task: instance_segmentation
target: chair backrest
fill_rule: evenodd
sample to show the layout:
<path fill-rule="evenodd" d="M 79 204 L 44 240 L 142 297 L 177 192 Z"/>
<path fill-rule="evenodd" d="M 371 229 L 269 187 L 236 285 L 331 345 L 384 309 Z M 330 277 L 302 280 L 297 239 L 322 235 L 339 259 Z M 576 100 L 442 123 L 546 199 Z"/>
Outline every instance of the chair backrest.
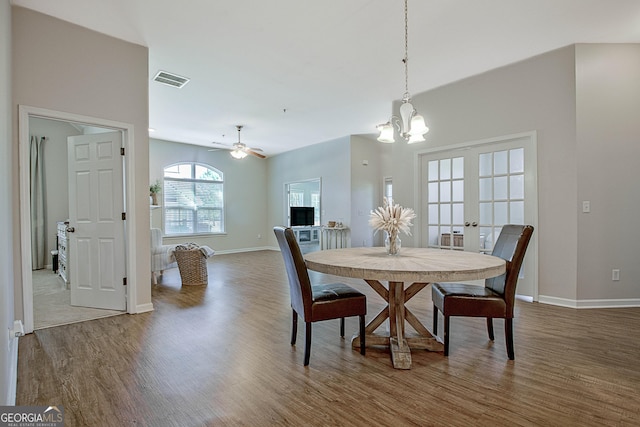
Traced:
<path fill-rule="evenodd" d="M 273 229 L 276 236 L 284 261 L 287 273 L 289 283 L 291 300 L 291 306 L 303 319 L 307 319 L 311 317 L 312 294 L 311 284 L 305 262 L 294 234 L 291 228 L 281 226 L 277 226 Z"/>
<path fill-rule="evenodd" d="M 513 314 L 513 305 L 518 277 L 525 253 L 532 235 L 534 227 L 529 225 L 508 225 L 504 225 L 491 254 L 506 260 L 506 271 L 503 275 L 485 280 L 485 286 L 504 297 L 507 304 L 507 312 L 511 317 Z"/>

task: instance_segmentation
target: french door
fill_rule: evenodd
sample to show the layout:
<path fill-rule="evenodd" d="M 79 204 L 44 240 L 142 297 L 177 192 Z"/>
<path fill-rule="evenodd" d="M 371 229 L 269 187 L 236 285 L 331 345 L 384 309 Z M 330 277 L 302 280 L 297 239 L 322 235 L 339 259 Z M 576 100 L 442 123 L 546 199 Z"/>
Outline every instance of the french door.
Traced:
<path fill-rule="evenodd" d="M 419 156 L 421 226 L 420 239 L 421 246 L 446 249 L 491 253 L 495 242 L 504 224 L 526 224 L 537 225 L 536 147 L 534 133 L 483 141 L 463 146 L 424 153 Z M 532 238 L 520 276 L 517 293 L 537 300 L 537 246 Z"/>

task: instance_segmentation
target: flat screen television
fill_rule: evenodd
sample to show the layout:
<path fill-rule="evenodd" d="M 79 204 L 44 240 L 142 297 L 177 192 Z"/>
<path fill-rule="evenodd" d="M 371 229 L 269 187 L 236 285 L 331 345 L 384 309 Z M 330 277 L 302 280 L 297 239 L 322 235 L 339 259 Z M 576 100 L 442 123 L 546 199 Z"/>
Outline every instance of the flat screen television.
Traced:
<path fill-rule="evenodd" d="M 290 207 L 290 226 L 313 226 L 315 221 L 314 220 L 314 207 Z"/>

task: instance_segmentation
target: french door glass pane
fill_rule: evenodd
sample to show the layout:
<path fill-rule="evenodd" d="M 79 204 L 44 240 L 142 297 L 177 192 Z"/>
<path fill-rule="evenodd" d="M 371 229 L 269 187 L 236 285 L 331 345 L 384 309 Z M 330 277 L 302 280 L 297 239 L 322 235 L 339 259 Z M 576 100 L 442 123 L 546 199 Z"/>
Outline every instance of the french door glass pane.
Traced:
<path fill-rule="evenodd" d="M 508 160 L 507 151 L 499 151 L 494 153 L 494 175 L 504 174 L 508 173 Z"/>
<path fill-rule="evenodd" d="M 464 178 L 464 161 L 462 157 L 452 158 L 453 167 L 452 170 L 452 178 L 455 179 L 460 179 Z"/>
<path fill-rule="evenodd" d="M 484 202 L 479 204 L 480 217 L 479 218 L 480 224 L 491 224 L 493 215 L 492 212 L 492 203 L 490 202 L 488 203 Z"/>
<path fill-rule="evenodd" d="M 446 204 L 442 203 L 444 204 L 440 204 L 440 222 L 446 224 L 451 224 L 451 206 L 450 204 Z"/>
<path fill-rule="evenodd" d="M 524 199 L 524 177 L 523 173 L 518 175 L 510 175 L 510 192 L 509 199 Z"/>
<path fill-rule="evenodd" d="M 437 203 L 439 200 L 439 192 L 438 190 L 439 186 L 437 182 L 432 182 L 428 184 L 428 199 L 429 203 Z"/>
<path fill-rule="evenodd" d="M 519 224 L 524 224 L 524 201 L 515 201 L 510 203 L 510 223 Z"/>
<path fill-rule="evenodd" d="M 451 182 L 449 181 L 442 181 L 444 182 L 440 182 L 440 201 L 441 203 L 446 202 L 450 202 L 451 200 Z"/>
<path fill-rule="evenodd" d="M 428 245 L 431 246 L 462 249 L 464 226 L 464 157 L 458 157 L 427 161 L 427 196 Z"/>
<path fill-rule="evenodd" d="M 494 202 L 494 219 L 493 223 L 496 225 L 503 225 L 508 223 L 508 202 Z"/>
<path fill-rule="evenodd" d="M 485 201 L 493 199 L 492 182 L 492 178 L 481 178 L 479 181 L 479 200 Z"/>
<path fill-rule="evenodd" d="M 479 176 L 488 176 L 492 175 L 493 170 L 492 163 L 492 153 L 484 153 L 479 155 Z"/>
<path fill-rule="evenodd" d="M 429 204 L 428 207 L 428 223 L 431 224 L 435 224 L 439 222 L 439 213 L 438 204 Z"/>
<path fill-rule="evenodd" d="M 464 200 L 464 181 L 460 180 L 457 180 L 452 182 L 452 201 L 455 202 L 463 202 Z"/>
<path fill-rule="evenodd" d="M 453 211 L 453 215 L 452 222 L 455 224 L 463 224 L 464 222 L 464 204 L 462 203 L 455 203 L 452 205 Z"/>
<path fill-rule="evenodd" d="M 437 226 L 428 226 L 429 234 L 428 245 L 431 246 L 435 246 L 439 245 L 438 236 L 439 238 L 439 231 L 438 233 L 439 227 Z"/>
<path fill-rule="evenodd" d="M 428 162 L 428 180 L 431 181 L 438 181 L 439 171 L 438 165 L 439 163 L 437 160 L 433 160 Z"/>
<path fill-rule="evenodd" d="M 524 173 L 524 148 L 519 148 L 510 150 L 510 173 Z"/>
<path fill-rule="evenodd" d="M 504 200 L 508 198 L 507 180 L 507 176 L 502 176 L 494 178 L 494 199 L 500 200 Z"/>
<path fill-rule="evenodd" d="M 440 174 L 439 179 L 442 180 L 447 180 L 451 179 L 451 159 L 444 159 L 440 161 Z"/>

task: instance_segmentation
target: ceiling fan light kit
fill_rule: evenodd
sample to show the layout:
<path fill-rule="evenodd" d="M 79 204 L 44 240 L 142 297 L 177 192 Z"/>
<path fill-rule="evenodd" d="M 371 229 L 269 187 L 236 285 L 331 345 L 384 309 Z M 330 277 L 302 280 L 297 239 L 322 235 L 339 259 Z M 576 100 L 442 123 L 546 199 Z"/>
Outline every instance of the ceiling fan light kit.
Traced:
<path fill-rule="evenodd" d="M 401 137 L 406 140 L 408 144 L 425 141 L 424 135 L 429 131 L 424 119 L 417 111 L 411 103 L 411 97 L 408 88 L 408 0 L 404 0 L 405 29 L 405 55 L 403 59 L 405 75 L 405 91 L 400 108 L 400 118 L 394 115 L 386 123 L 378 125 L 377 129 L 380 133 L 378 141 L 385 143 L 395 143 L 395 135 L 394 124 L 397 129 Z"/>
<path fill-rule="evenodd" d="M 231 157 L 232 157 L 235 159 L 241 159 L 245 158 L 248 154 L 246 152 L 239 148 L 236 148 L 230 152 Z"/>
<path fill-rule="evenodd" d="M 238 133 L 238 141 L 231 146 L 230 150 L 230 154 L 232 158 L 237 159 L 242 159 L 246 157 L 250 154 L 254 156 L 262 159 L 266 158 L 266 156 L 257 152 L 262 150 L 258 148 L 251 148 L 246 146 L 246 144 L 242 143 L 240 139 L 240 133 L 243 127 L 242 125 L 236 125 Z M 222 143 L 212 142 L 215 144 L 227 145 Z M 214 151 L 218 149 L 209 150 L 209 151 Z"/>

